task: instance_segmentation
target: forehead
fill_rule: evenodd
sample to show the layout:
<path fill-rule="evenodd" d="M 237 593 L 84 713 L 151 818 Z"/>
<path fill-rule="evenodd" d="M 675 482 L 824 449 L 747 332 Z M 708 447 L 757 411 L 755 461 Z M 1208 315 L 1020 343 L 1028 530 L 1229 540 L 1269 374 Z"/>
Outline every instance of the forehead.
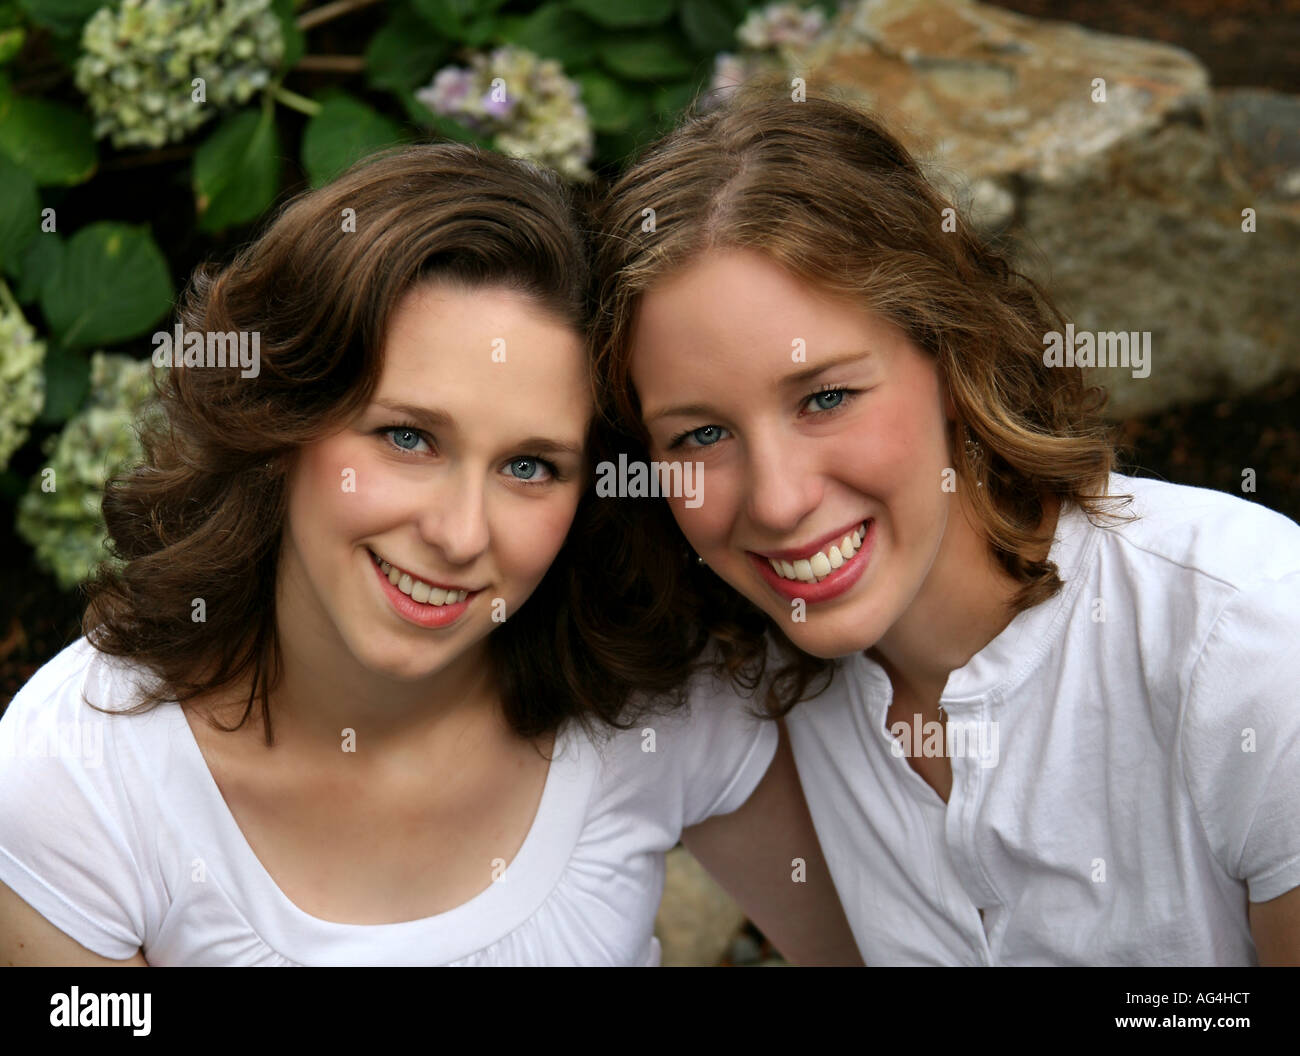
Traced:
<path fill-rule="evenodd" d="M 585 350 L 581 334 L 531 297 L 516 290 L 497 286 L 471 288 L 433 281 L 408 290 L 395 309 L 387 333 L 381 389 L 391 384 L 436 385 L 438 390 L 506 399 L 542 384 L 551 396 L 568 394 L 570 390 L 586 390 Z"/>
<path fill-rule="evenodd" d="M 815 367 L 819 357 L 837 356 L 856 348 L 879 348 L 896 343 L 902 335 L 889 321 L 803 281 L 765 255 L 747 249 L 708 252 L 642 295 L 631 337 L 632 373 L 639 386 L 659 379 L 663 367 L 675 375 L 735 371 L 742 363 L 750 369 L 761 366 L 787 370 L 797 364 Z"/>

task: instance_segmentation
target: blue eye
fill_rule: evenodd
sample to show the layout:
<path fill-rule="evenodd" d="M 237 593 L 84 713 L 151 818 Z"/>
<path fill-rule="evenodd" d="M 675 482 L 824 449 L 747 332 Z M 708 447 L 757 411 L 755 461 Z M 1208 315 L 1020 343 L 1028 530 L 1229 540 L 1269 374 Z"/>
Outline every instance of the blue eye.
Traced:
<path fill-rule="evenodd" d="M 400 450 L 414 452 L 418 450 L 418 445 L 425 442 L 425 437 L 419 430 L 408 426 L 383 427 L 380 432 L 388 437 L 391 443 Z"/>
<path fill-rule="evenodd" d="M 723 439 L 723 435 L 726 431 L 721 427 L 714 425 L 708 425 L 693 430 L 689 430 L 675 436 L 669 443 L 669 449 L 676 448 L 689 438 L 693 443 L 686 446 L 697 446 L 702 447 L 715 445 Z"/>
<path fill-rule="evenodd" d="M 510 475 L 520 481 L 531 483 L 541 483 L 559 476 L 554 466 L 542 459 L 533 457 L 519 457 L 512 460 L 508 465 Z"/>
<path fill-rule="evenodd" d="M 810 394 L 803 400 L 803 406 L 807 412 L 815 416 L 822 415 L 830 415 L 849 404 L 861 391 L 842 386 L 828 385 L 820 390 Z"/>

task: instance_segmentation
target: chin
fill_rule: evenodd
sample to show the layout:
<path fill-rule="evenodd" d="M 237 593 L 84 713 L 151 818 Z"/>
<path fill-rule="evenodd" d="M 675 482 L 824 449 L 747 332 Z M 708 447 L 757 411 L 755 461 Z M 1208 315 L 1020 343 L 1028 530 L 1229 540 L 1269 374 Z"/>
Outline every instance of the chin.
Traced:
<path fill-rule="evenodd" d="M 801 633 L 792 634 L 787 630 L 786 635 L 792 643 L 803 652 L 815 657 L 826 660 L 833 660 L 852 655 L 872 647 L 878 638 L 866 638 L 859 632 L 849 632 L 829 631 L 820 633 L 801 629 Z"/>
<path fill-rule="evenodd" d="M 398 682 L 414 682 L 429 678 L 445 665 L 446 657 L 427 648 L 416 650 L 405 644 L 392 640 L 382 640 L 376 635 L 372 640 L 351 643 L 354 660 L 366 671 L 372 675 Z"/>
<path fill-rule="evenodd" d="M 810 607 L 807 613 L 807 622 L 793 623 L 789 613 L 770 614 L 792 644 L 805 653 L 821 659 L 832 660 L 859 653 L 874 647 L 885 634 L 888 626 L 876 615 L 860 606 L 834 614 L 818 614 Z"/>

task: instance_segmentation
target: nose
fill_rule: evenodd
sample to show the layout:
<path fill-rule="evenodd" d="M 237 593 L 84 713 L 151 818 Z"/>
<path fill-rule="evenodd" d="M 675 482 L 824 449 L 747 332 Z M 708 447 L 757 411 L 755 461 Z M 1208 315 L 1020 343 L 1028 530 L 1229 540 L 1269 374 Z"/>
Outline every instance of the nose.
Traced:
<path fill-rule="evenodd" d="M 422 540 L 439 552 L 448 564 L 458 566 L 469 565 L 487 549 L 490 536 L 483 475 L 470 465 L 462 465 L 441 476 L 421 505 L 416 524 Z"/>
<path fill-rule="evenodd" d="M 747 485 L 746 512 L 755 525 L 773 536 L 789 535 L 820 505 L 825 486 L 811 446 L 790 435 L 771 430 L 750 436 L 747 448 Z"/>

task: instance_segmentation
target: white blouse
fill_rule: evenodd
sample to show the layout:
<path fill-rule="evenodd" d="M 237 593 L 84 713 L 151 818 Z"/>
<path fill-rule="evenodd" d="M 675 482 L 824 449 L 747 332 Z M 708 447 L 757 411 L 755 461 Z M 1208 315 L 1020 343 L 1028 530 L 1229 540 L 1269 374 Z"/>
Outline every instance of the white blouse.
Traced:
<path fill-rule="evenodd" d="M 329 922 L 303 912 L 284 895 L 252 851 L 223 799 L 180 707 L 168 703 L 140 715 L 105 715 L 86 706 L 81 694 L 102 707 L 121 709 L 135 700 L 131 664 L 98 653 L 83 637 L 44 666 L 17 695 L 0 722 L 0 879 L 60 930 L 100 956 L 125 960 L 140 948 L 150 965 L 658 965 L 661 950 L 652 930 L 664 883 L 664 853 L 676 844 L 683 828 L 741 807 L 761 779 L 776 752 L 776 726 L 751 716 L 751 703 L 702 676 L 688 710 L 650 717 L 595 744 L 573 723 L 560 730 L 536 818 L 517 856 L 480 894 L 452 910 L 424 919 L 375 926 Z"/>

